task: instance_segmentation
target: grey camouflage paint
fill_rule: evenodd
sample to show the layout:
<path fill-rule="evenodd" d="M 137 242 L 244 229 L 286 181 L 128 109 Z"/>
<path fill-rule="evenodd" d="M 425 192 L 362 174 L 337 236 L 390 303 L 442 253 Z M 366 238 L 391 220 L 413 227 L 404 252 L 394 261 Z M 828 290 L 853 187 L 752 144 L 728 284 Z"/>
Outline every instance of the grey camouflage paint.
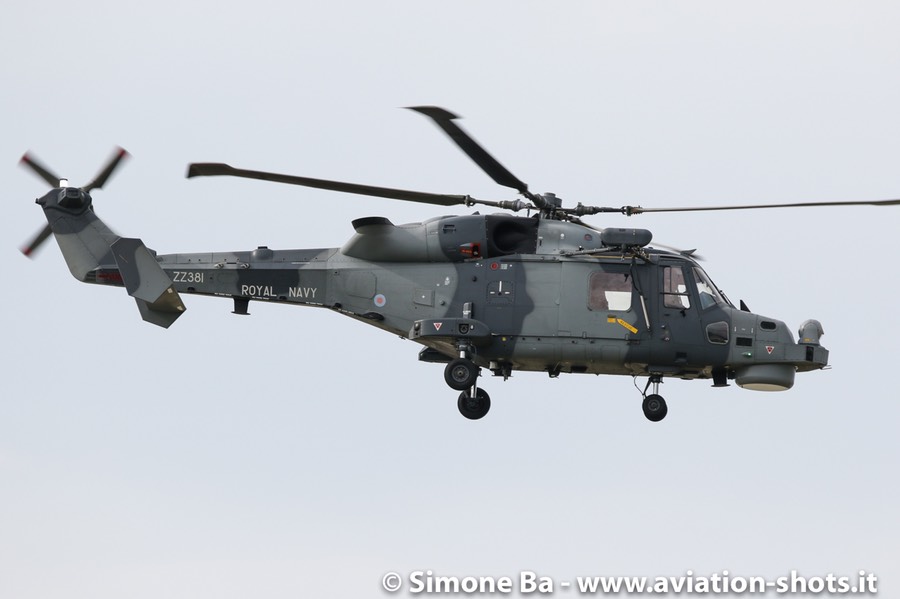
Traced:
<path fill-rule="evenodd" d="M 342 248 L 277 250 L 262 247 L 248 251 L 154 255 L 139 239 L 119 238 L 94 214 L 89 194 L 72 188 L 53 190 L 39 200 L 73 277 L 85 282 L 122 286 L 135 298 L 143 319 L 166 328 L 185 311 L 179 293 L 234 298 L 236 311 L 244 313 L 250 300 L 328 308 L 436 350 L 426 359 L 443 361 L 459 355 L 458 342 L 468 342 L 474 362 L 501 375 L 516 370 L 631 375 L 655 375 L 685 378 L 741 378 L 753 388 L 765 388 L 771 383 L 787 388 L 793 383 L 793 372 L 825 368 L 829 352 L 818 344 L 822 326 L 813 320 L 803 330 L 817 332 L 797 343 L 784 323 L 742 311 L 723 300 L 703 308 L 696 285 L 688 284 L 683 294 L 689 298 L 690 308 L 670 308 L 663 302 L 662 275 L 664 267 L 682 269 L 689 284 L 699 267 L 690 257 L 650 248 L 612 251 L 602 245 L 597 231 L 571 222 L 503 215 L 450 216 L 397 227 L 381 216 L 353 221 L 357 232 Z M 625 310 L 592 310 L 589 301 L 591 274 L 600 271 L 617 273 L 633 284 L 631 305 Z"/>

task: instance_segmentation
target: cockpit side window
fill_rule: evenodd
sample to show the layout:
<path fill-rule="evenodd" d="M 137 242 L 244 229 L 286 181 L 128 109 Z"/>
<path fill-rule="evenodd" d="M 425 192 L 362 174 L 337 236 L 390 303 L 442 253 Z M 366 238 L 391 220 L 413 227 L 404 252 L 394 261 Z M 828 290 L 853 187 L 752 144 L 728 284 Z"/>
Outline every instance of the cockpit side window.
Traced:
<path fill-rule="evenodd" d="M 663 285 L 664 307 L 681 310 L 690 308 L 690 300 L 687 286 L 682 268 L 677 266 L 663 266 Z"/>
<path fill-rule="evenodd" d="M 591 311 L 628 311 L 631 307 L 633 284 L 629 273 L 623 272 L 612 272 L 596 271 L 590 274 L 588 306 Z"/>

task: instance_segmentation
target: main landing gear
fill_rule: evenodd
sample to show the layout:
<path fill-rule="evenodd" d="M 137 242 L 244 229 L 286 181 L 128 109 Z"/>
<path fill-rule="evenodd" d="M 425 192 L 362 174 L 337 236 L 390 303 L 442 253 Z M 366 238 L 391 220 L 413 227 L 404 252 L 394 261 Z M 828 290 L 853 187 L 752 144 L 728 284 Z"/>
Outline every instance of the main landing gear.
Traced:
<path fill-rule="evenodd" d="M 468 419 L 473 420 L 477 420 L 482 418 L 488 413 L 491 404 L 489 395 L 481 387 L 473 387 L 474 394 L 469 390 L 461 392 L 458 399 L 458 408 L 461 414 Z"/>
<path fill-rule="evenodd" d="M 651 375 L 643 392 L 643 398 L 642 407 L 645 417 L 652 422 L 657 422 L 662 420 L 667 414 L 667 405 L 663 397 L 658 394 L 658 388 L 662 379 L 662 375 Z M 647 391 L 652 384 L 653 388 L 653 393 L 647 396 Z"/>
<path fill-rule="evenodd" d="M 458 399 L 458 409 L 463 416 L 471 420 L 478 420 L 487 414 L 491 406 L 489 394 L 477 385 L 477 380 L 480 375 L 480 369 L 470 358 L 466 357 L 467 351 L 461 348 L 459 358 L 453 360 L 447 364 L 444 374 L 445 380 L 451 388 L 461 392 Z"/>
<path fill-rule="evenodd" d="M 475 383 L 480 373 L 480 368 L 467 358 L 456 358 L 446 365 L 444 376 L 446 383 L 453 389 L 459 391 L 463 391 L 471 388 Z"/>

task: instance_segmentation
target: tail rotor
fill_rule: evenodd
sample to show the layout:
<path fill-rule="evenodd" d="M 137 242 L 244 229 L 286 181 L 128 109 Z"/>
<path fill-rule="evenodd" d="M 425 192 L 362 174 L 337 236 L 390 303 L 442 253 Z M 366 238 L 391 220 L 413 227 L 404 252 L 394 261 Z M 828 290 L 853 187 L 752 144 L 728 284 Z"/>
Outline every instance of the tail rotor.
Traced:
<path fill-rule="evenodd" d="M 94 189 L 102 188 L 112 174 L 116 171 L 122 160 L 129 156 L 128 152 L 122 148 L 116 148 L 115 152 L 91 182 L 84 186 L 79 188 L 83 193 L 88 193 Z M 35 174 L 54 188 L 64 189 L 69 187 L 68 181 L 59 177 L 29 153 L 25 153 L 19 161 L 22 165 L 32 170 Z M 25 256 L 32 257 L 35 252 L 46 240 L 53 233 L 48 223 L 24 245 L 20 249 Z"/>

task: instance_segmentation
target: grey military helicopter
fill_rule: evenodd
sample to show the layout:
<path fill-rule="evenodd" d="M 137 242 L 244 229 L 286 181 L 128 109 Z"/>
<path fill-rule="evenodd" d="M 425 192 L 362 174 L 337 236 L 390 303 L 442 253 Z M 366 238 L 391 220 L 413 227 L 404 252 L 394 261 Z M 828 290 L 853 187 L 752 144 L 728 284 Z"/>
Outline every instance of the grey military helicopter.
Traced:
<path fill-rule="evenodd" d="M 82 282 L 123 287 L 134 298 L 144 321 L 167 328 L 185 311 L 181 293 L 231 298 L 235 314 L 247 315 L 251 300 L 326 308 L 423 345 L 418 360 L 445 364 L 445 383 L 459 393 L 457 406 L 463 416 L 475 420 L 487 415 L 492 401 L 478 381 L 484 369 L 505 380 L 516 371 L 621 375 L 646 378 L 642 406 L 645 417 L 654 422 L 665 418 L 668 406 L 657 390 L 664 377 L 711 380 L 714 387 L 728 387 L 730 379 L 745 389 L 768 391 L 791 389 L 796 373 L 826 368 L 829 352 L 819 343 L 824 329 L 816 319 L 802 323 L 797 342 L 782 321 L 751 313 L 742 300 L 736 308 L 715 285 L 691 253 L 652 247 L 650 230 L 630 228 L 594 228 L 581 220 L 586 215 L 848 205 L 899 205 L 900 200 L 671 208 L 565 206 L 553 193 L 535 194 L 454 122 L 457 116 L 439 107 L 413 107 L 435 123 L 497 184 L 516 190 L 522 199 L 499 201 L 371 186 L 235 168 L 221 163 L 189 164 L 187 177 L 234 176 L 441 206 L 487 206 L 504 212 L 439 217 L 400 226 L 381 216 L 353 220 L 355 234 L 340 248 L 273 250 L 263 246 L 249 251 L 158 254 L 138 239 L 116 236 L 94 213 L 90 191 L 102 187 L 127 153 L 120 149 L 91 183 L 79 188 L 71 187 L 26 153 L 21 160 L 54 188 L 38 200 L 49 223 L 22 251 L 29 256 L 52 232 L 74 277 Z"/>

